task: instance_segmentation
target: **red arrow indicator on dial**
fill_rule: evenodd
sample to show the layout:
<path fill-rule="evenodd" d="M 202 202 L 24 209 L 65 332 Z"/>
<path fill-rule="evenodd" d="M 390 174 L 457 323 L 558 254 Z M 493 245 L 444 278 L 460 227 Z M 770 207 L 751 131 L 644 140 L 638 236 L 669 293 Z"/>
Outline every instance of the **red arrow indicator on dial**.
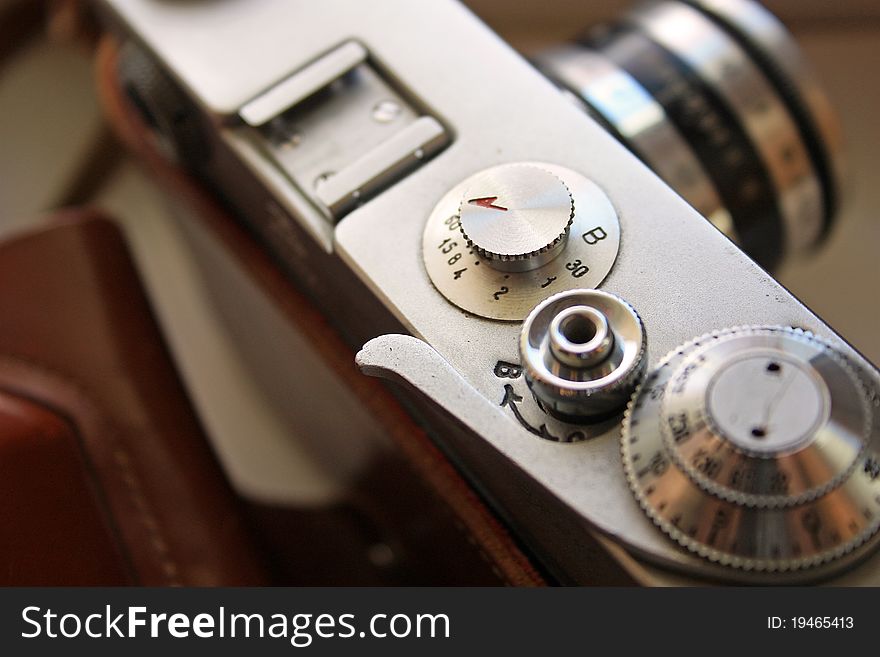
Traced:
<path fill-rule="evenodd" d="M 502 211 L 507 211 L 507 208 L 502 206 L 496 205 L 493 203 L 499 198 L 496 196 L 490 196 L 488 197 L 483 197 L 471 199 L 467 202 L 470 204 Z"/>

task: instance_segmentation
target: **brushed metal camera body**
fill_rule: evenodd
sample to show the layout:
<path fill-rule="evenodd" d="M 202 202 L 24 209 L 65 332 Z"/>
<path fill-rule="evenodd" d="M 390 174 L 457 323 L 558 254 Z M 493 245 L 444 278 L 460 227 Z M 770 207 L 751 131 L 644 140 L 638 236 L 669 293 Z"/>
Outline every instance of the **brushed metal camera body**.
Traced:
<path fill-rule="evenodd" d="M 434 437 L 552 575 L 565 582 L 589 582 L 596 576 L 587 555 L 598 540 L 637 580 L 662 584 L 705 581 L 761 582 L 751 572 L 726 568 L 683 549 L 658 531 L 633 497 L 620 461 L 621 417 L 577 425 L 547 415 L 534 400 L 520 368 L 520 321 L 486 318 L 451 303 L 432 284 L 422 256 L 426 221 L 450 190 L 481 171 L 512 163 L 546 163 L 576 172 L 596 185 L 609 200 L 619 225 L 619 248 L 606 276 L 595 285 L 628 301 L 644 322 L 649 369 L 676 346 L 724 327 L 766 324 L 803 328 L 823 338 L 877 385 L 878 372 L 840 337 L 702 217 L 611 136 L 561 96 L 555 87 L 460 4 L 445 0 L 426 2 L 329 0 L 319 3 L 302 1 L 232 0 L 221 3 L 168 3 L 155 0 L 103 0 L 112 23 L 172 79 L 180 100 L 196 118 L 198 153 L 180 157 L 236 210 L 291 276 L 303 285 L 355 348 L 363 371 L 398 381 L 408 403 Z M 880 585 L 880 556 L 855 552 L 829 569 L 807 569 L 784 580 Z M 365 66 L 379 86 L 347 96 L 314 97 L 315 85 L 328 86 L 356 66 Z M 295 155 L 314 135 L 333 141 L 327 154 L 304 147 L 307 163 Z M 394 135 L 380 135 L 384 117 L 406 122 Z M 300 112 L 287 126 L 272 121 L 293 107 Z"/>

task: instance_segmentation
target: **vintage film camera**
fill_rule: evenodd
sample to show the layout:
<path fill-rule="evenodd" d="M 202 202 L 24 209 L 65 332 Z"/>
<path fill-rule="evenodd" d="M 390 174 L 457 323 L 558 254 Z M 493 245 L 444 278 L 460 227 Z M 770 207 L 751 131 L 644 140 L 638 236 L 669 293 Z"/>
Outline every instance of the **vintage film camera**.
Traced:
<path fill-rule="evenodd" d="M 701 582 L 880 584 L 880 560 L 873 554 L 880 522 L 880 378 L 876 369 L 766 273 L 785 253 L 811 247 L 827 233 L 838 202 L 840 138 L 833 115 L 790 36 L 766 10 L 750 0 L 665 0 L 638 7 L 618 24 L 527 62 L 455 1 L 378 1 L 168 3 L 155 0 L 102 0 L 111 21 L 126 40 L 122 81 L 169 156 L 193 172 L 227 203 L 348 339 L 364 373 L 396 381 L 407 406 L 548 572 L 563 582 L 589 582 L 592 563 L 585 546 L 599 542 L 620 565 L 648 584 Z"/>

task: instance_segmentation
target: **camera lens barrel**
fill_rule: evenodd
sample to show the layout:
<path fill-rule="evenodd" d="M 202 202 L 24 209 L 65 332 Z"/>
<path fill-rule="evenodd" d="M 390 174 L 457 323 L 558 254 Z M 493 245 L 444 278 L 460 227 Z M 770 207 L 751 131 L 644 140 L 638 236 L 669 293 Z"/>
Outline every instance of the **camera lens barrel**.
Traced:
<path fill-rule="evenodd" d="M 685 199 L 764 267 L 771 269 L 790 253 L 802 252 L 820 243 L 828 232 L 837 209 L 842 172 L 841 135 L 835 115 L 791 36 L 772 14 L 752 0 L 665 0 L 640 6 L 616 24 L 598 27 L 577 42 L 549 50 L 536 58 L 536 64 L 578 104 L 639 157 Z"/>

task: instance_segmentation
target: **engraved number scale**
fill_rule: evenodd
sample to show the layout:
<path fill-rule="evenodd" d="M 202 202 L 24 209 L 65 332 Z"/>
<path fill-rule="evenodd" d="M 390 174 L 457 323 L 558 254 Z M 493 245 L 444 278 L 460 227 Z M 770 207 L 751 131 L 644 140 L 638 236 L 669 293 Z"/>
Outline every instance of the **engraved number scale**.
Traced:
<path fill-rule="evenodd" d="M 627 478 L 644 511 L 669 536 L 697 554 L 724 565 L 764 572 L 791 571 L 832 562 L 876 543 L 880 516 L 880 419 L 877 407 L 877 381 L 842 357 L 834 348 L 809 333 L 784 327 L 757 327 L 725 330 L 698 339 L 668 355 L 634 395 L 624 423 L 621 447 Z"/>
<path fill-rule="evenodd" d="M 433 284 L 448 300 L 468 312 L 492 319 L 517 321 L 525 318 L 538 302 L 555 293 L 577 288 L 596 288 L 609 272 L 617 256 L 621 232 L 614 207 L 601 189 L 582 175 L 558 165 L 528 162 L 499 165 L 477 173 L 457 185 L 440 200 L 428 220 L 423 236 L 423 255 L 426 268 Z"/>

